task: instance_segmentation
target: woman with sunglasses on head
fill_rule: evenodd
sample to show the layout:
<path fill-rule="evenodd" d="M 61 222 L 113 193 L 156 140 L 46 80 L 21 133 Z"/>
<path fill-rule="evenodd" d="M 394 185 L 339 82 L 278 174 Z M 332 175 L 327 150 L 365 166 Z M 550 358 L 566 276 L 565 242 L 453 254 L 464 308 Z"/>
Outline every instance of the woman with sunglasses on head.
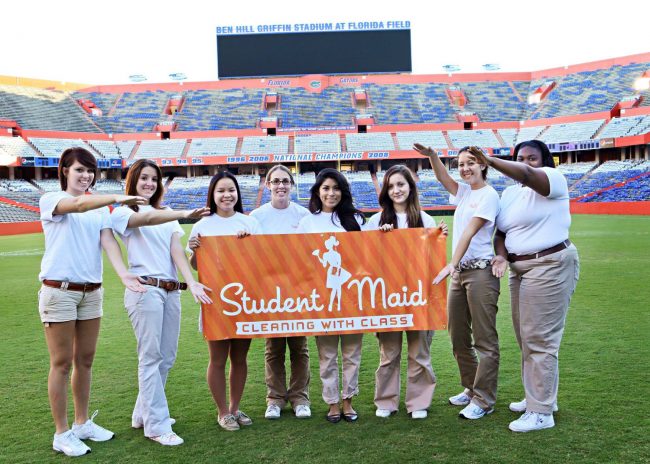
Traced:
<path fill-rule="evenodd" d="M 465 406 L 459 413 L 460 418 L 479 419 L 493 412 L 496 401 L 500 353 L 496 326 L 497 304 L 500 292 L 499 278 L 502 274 L 497 267 L 492 266 L 494 255 L 492 239 L 499 207 L 499 197 L 496 191 L 486 183 L 488 169 L 481 148 L 471 146 L 462 148 L 458 154 L 458 169 L 463 182 L 457 182 L 449 174 L 435 151 L 416 143 L 413 148 L 419 153 L 429 158 L 437 179 L 450 194 L 450 202 L 456 205 L 453 222 L 452 260 L 435 278 L 434 285 L 451 275 L 452 279 L 448 291 L 448 327 L 454 356 L 457 362 L 464 391 L 448 399 L 452 405 Z"/>
<path fill-rule="evenodd" d="M 205 292 L 208 288 L 195 281 L 180 240 L 184 232 L 177 219 L 198 219 L 209 214 L 209 208 L 199 208 L 192 210 L 175 211 L 161 206 L 164 190 L 160 168 L 151 160 L 139 159 L 129 168 L 126 179 L 126 195 L 138 195 L 146 200 L 146 204 L 119 207 L 114 210 L 111 216 L 113 230 L 120 236 L 128 251 L 129 271 L 138 276 L 147 289 L 146 293 L 133 292 L 127 288 L 124 297 L 125 306 L 133 327 L 137 342 L 139 391 L 132 415 L 132 427 L 143 428 L 145 436 L 163 445 L 173 446 L 183 444 L 183 439 L 174 433 L 171 426 L 176 422 L 170 417 L 165 391 L 165 384 L 170 370 L 176 360 L 181 317 L 180 290 L 186 288 L 190 290 L 196 302 L 211 303 Z M 186 283 L 177 282 L 179 269 Z"/>
<path fill-rule="evenodd" d="M 358 415 L 352 407 L 352 397 L 358 394 L 358 379 L 361 356 L 362 334 L 342 334 L 344 335 L 316 336 L 316 343 L 318 348 L 320 376 L 323 386 L 322 393 L 323 399 L 329 408 L 326 418 L 330 423 L 338 423 L 342 418 L 350 423 L 358 420 Z M 309 205 L 310 215 L 304 217 L 299 224 L 297 233 L 310 233 L 360 231 L 365 219 L 360 211 L 354 207 L 349 184 L 346 178 L 335 169 L 325 168 L 319 172 L 310 191 L 311 195 Z M 328 249 L 319 260 L 324 266 L 328 266 L 328 288 L 332 288 L 330 303 L 331 308 L 336 295 L 340 305 L 340 284 L 340 276 L 341 271 L 340 254 L 333 249 L 338 242 L 328 242 Z M 339 375 L 338 358 L 339 344 L 341 348 L 343 369 L 342 376 L 342 392 L 339 391 Z M 342 396 L 342 408 L 339 404 Z"/>
<path fill-rule="evenodd" d="M 237 431 L 240 427 L 252 425 L 251 418 L 239 409 L 247 377 L 247 355 L 252 339 L 228 339 L 226 340 L 208 340 L 209 360 L 206 377 L 212 395 L 217 407 L 218 423 L 224 430 Z M 206 202 L 211 214 L 201 219 L 193 226 L 188 243 L 191 254 L 190 262 L 193 268 L 197 270 L 197 260 L 196 251 L 201 245 L 201 236 L 216 236 L 235 235 L 240 238 L 261 233 L 261 227 L 255 218 L 244 215 L 240 190 L 236 177 L 227 171 L 220 171 L 211 178 Z M 226 397 L 226 361 L 230 360 L 229 386 L 230 400 Z"/>
<path fill-rule="evenodd" d="M 267 408 L 265 414 L 266 419 L 280 419 L 282 408 L 289 402 L 297 418 L 307 418 L 311 416 L 309 393 L 310 372 L 307 339 L 304 335 L 295 337 L 279 337 L 266 339 L 265 354 L 265 380 L 267 387 Z M 282 234 L 295 233 L 301 219 L 310 214 L 307 209 L 291 201 L 291 192 L 295 182 L 290 170 L 284 166 L 278 164 L 269 169 L 266 176 L 266 187 L 271 191 L 271 201 L 252 211 L 249 215 L 258 220 L 263 234 Z M 291 376 L 287 389 L 285 366 L 286 346 L 290 350 Z"/>
<path fill-rule="evenodd" d="M 403 165 L 394 165 L 386 171 L 378 200 L 383 211 L 373 214 L 364 230 L 382 230 L 388 232 L 396 229 L 413 228 L 435 228 L 436 224 L 433 218 L 421 210 L 418 195 L 416 183 L 409 168 Z M 436 384 L 436 377 L 431 365 L 430 349 L 434 330 L 410 330 L 405 332 L 408 346 L 408 376 L 405 403 L 407 412 L 414 419 L 423 419 L 427 417 L 427 412 L 432 400 Z M 403 332 L 377 332 L 380 350 L 380 363 L 375 375 L 375 394 L 376 416 L 386 418 L 398 411 L 400 392 L 400 366 Z M 442 221 L 439 227 L 443 234 L 447 235 L 447 225 Z"/>
<path fill-rule="evenodd" d="M 500 265 L 504 271 L 508 260 L 510 272 L 509 282 L 513 324 L 517 340 L 521 350 L 521 368 L 525 397 L 522 401 L 510 403 L 512 412 L 523 412 L 522 416 L 509 424 L 510 431 L 525 432 L 555 427 L 553 412 L 557 410 L 557 395 L 559 382 L 558 355 L 569 305 L 579 277 L 579 259 L 577 249 L 569 240 L 570 217 L 568 186 L 566 179 L 555 167 L 553 158 L 546 144 L 535 139 L 518 144 L 514 149 L 515 162 L 486 156 L 480 160 L 515 180 L 517 184 L 509 187 L 502 193 L 501 206 L 494 243 Z"/>
<path fill-rule="evenodd" d="M 114 433 L 94 423 L 95 412 L 89 419 L 88 410 L 93 362 L 100 328 L 103 296 L 102 277 L 102 248 L 106 254 L 125 287 L 139 293 L 146 291 L 135 275 L 129 273 L 122 262 L 121 250 L 112 232 L 108 206 L 116 203 L 124 205 L 142 205 L 147 201 L 140 196 L 107 194 L 103 195 L 86 195 L 94 185 L 99 174 L 95 157 L 84 148 L 74 147 L 64 151 L 59 159 L 58 173 L 61 191 L 45 193 L 40 200 L 40 213 L 45 239 L 45 248 L 39 278 L 43 283 L 38 296 L 39 313 L 44 326 L 45 336 L 50 357 L 50 368 L 48 378 L 48 396 L 56 430 L 53 440 L 53 449 L 69 456 L 79 456 L 90 452 L 90 448 L 80 440 L 105 441 L 114 437 Z M 71 368 L 75 419 L 71 429 L 68 425 L 67 412 L 67 398 L 68 380 Z"/>

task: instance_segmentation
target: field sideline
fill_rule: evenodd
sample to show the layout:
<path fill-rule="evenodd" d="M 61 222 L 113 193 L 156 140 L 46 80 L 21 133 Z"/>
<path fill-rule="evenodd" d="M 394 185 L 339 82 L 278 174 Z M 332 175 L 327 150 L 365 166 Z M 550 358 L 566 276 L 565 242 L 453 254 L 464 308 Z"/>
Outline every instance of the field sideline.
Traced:
<path fill-rule="evenodd" d="M 315 342 L 310 338 L 312 358 L 312 419 L 296 420 L 287 407 L 278 422 L 262 418 L 266 407 L 263 365 L 264 340 L 254 340 L 249 355 L 249 376 L 241 408 L 251 416 L 255 425 L 237 433 L 225 432 L 216 425 L 215 408 L 206 383 L 207 347 L 196 330 L 198 308 L 185 293 L 178 359 L 170 374 L 167 390 L 172 415 L 177 421 L 174 430 L 186 441 L 181 447 L 163 447 L 144 438 L 141 430 L 130 429 L 130 415 L 137 391 L 135 340 L 122 303 L 123 288 L 105 259 L 105 315 L 95 362 L 91 408 L 101 410 L 96 422 L 116 432 L 117 438 L 105 443 L 89 443 L 93 451 L 78 462 L 126 463 L 131 462 L 201 463 L 278 462 L 365 462 L 534 463 L 557 462 L 586 463 L 641 463 L 650 461 L 650 403 L 647 397 L 650 321 L 650 216 L 574 216 L 571 237 L 580 252 L 581 277 L 570 308 L 560 356 L 561 381 L 555 429 L 516 435 L 506 428 L 518 415 L 507 410 L 508 402 L 522 398 L 518 352 L 511 325 L 507 279 L 503 278 L 498 325 L 502 349 L 498 400 L 495 413 L 478 421 L 461 421 L 457 416 L 458 408 L 447 405 L 447 398 L 461 390 L 447 332 L 436 332 L 432 348 L 432 362 L 439 382 L 427 420 L 413 421 L 406 414 L 403 402 L 399 414 L 388 419 L 375 418 L 372 399 L 378 356 L 376 337 L 365 334 L 360 379 L 361 394 L 353 402 L 361 417 L 357 423 L 328 424 L 324 418 L 327 409 L 321 398 Z M 53 427 L 47 400 L 48 357 L 36 304 L 43 235 L 0 237 L 0 341 L 4 358 L 0 370 L 0 463 L 69 461 L 51 450 Z"/>

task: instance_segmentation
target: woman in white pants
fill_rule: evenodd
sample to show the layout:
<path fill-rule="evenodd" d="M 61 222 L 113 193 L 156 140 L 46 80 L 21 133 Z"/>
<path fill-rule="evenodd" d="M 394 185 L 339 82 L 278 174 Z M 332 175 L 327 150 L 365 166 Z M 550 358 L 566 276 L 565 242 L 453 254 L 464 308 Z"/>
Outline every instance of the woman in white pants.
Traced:
<path fill-rule="evenodd" d="M 165 386 L 169 371 L 175 362 L 180 330 L 180 290 L 188 288 L 196 301 L 207 303 L 211 301 L 205 292 L 206 288 L 194 279 L 180 239 L 184 233 L 177 219 L 197 219 L 210 213 L 207 208 L 183 211 L 175 211 L 161 206 L 164 192 L 160 168 L 151 160 L 139 159 L 129 169 L 126 179 L 126 195 L 137 195 L 147 200 L 146 205 L 115 208 L 111 216 L 113 230 L 120 236 L 128 251 L 129 271 L 137 276 L 147 289 L 146 293 L 140 293 L 125 289 L 124 303 L 133 327 L 137 342 L 139 391 L 132 415 L 132 427 L 144 429 L 144 435 L 159 444 L 172 446 L 183 444 L 183 439 L 174 433 L 171 426 L 175 421 L 170 418 L 165 391 Z M 185 278 L 185 284 L 178 281 L 177 268 Z"/>
<path fill-rule="evenodd" d="M 265 380 L 267 387 L 267 408 L 265 414 L 266 419 L 280 419 L 282 409 L 289 401 L 297 418 L 307 418 L 311 416 L 309 395 L 310 372 L 307 339 L 304 335 L 294 337 L 278 337 L 266 339 L 265 352 Z M 271 191 L 271 201 L 252 211 L 249 215 L 259 221 L 263 234 L 282 234 L 295 233 L 301 218 L 310 214 L 307 209 L 291 201 L 291 191 L 295 182 L 289 169 L 282 165 L 274 165 L 266 174 L 266 187 Z M 286 346 L 290 349 L 291 373 L 288 389 L 286 380 L 285 365 Z"/>
<path fill-rule="evenodd" d="M 362 334 L 343 334 L 345 335 L 317 336 L 316 341 L 318 347 L 320 376 L 323 385 L 322 396 L 329 408 L 326 418 L 330 423 L 338 423 L 342 419 L 352 423 L 358 419 L 358 415 L 352 407 L 352 398 L 358 394 L 358 377 L 361 358 Z M 315 183 L 311 188 L 311 195 L 309 209 L 312 214 L 304 217 L 300 222 L 297 232 L 306 233 L 360 231 L 365 219 L 361 213 L 354 207 L 349 184 L 344 176 L 335 169 L 325 168 L 317 175 Z M 328 288 L 332 289 L 330 304 L 331 308 L 341 283 L 341 263 L 335 260 L 336 252 L 330 251 L 332 258 L 328 260 L 318 257 L 323 265 L 328 266 Z M 338 356 L 340 344 L 343 368 L 342 377 L 342 395 L 339 389 L 339 379 Z M 328 247 L 333 248 L 338 242 L 329 242 Z M 340 407 L 341 395 L 343 400 Z"/>
<path fill-rule="evenodd" d="M 52 445 L 54 450 L 70 456 L 79 456 L 90 452 L 90 448 L 80 440 L 104 441 L 112 439 L 115 434 L 93 422 L 96 414 L 89 418 L 88 411 L 93 363 L 102 315 L 103 288 L 102 283 L 102 249 L 104 250 L 124 285 L 133 292 L 145 292 L 135 275 L 128 273 L 122 261 L 120 248 L 112 233 L 108 205 L 116 204 L 137 205 L 146 202 L 142 197 L 121 195 L 86 195 L 87 191 L 94 185 L 98 175 L 96 158 L 84 148 L 75 147 L 65 150 L 60 157 L 58 169 L 61 191 L 45 193 L 40 200 L 40 212 L 45 238 L 45 252 L 42 260 L 39 278 L 43 283 L 39 293 L 38 304 L 50 358 L 50 368 L 48 378 L 48 397 L 56 429 Z M 68 427 L 67 410 L 67 390 L 71 367 L 75 419 L 72 428 Z"/>
<path fill-rule="evenodd" d="M 542 141 L 530 140 L 515 146 L 514 162 L 490 157 L 482 160 L 519 183 L 504 190 L 501 200 L 501 211 L 497 220 L 497 231 L 494 244 L 503 270 L 508 260 L 510 271 L 509 280 L 513 326 L 521 351 L 521 368 L 525 399 L 509 404 L 513 412 L 524 412 L 522 416 L 509 424 L 510 431 L 525 432 L 555 427 L 553 412 L 557 410 L 557 395 L 559 383 L 558 354 L 570 301 L 579 277 L 579 259 L 577 249 L 569 239 L 570 217 L 568 187 L 566 179 L 555 167 L 553 158 L 547 146 Z"/>
<path fill-rule="evenodd" d="M 397 331 L 377 333 L 380 351 L 380 363 L 375 375 L 375 393 L 376 417 L 387 418 L 398 410 L 400 395 L 400 363 L 403 333 L 406 334 L 408 349 L 408 376 L 405 400 L 407 412 L 414 419 L 423 419 L 427 417 L 427 412 L 432 400 L 436 384 L 436 377 L 431 364 L 430 349 L 434 330 L 410 330 L 405 332 Z M 409 168 L 403 165 L 394 165 L 385 174 L 378 200 L 382 210 L 371 217 L 364 229 L 389 231 L 406 228 L 435 228 L 436 224 L 433 218 L 421 210 L 415 180 Z M 447 235 L 447 225 L 442 221 L 440 227 L 443 234 Z"/>

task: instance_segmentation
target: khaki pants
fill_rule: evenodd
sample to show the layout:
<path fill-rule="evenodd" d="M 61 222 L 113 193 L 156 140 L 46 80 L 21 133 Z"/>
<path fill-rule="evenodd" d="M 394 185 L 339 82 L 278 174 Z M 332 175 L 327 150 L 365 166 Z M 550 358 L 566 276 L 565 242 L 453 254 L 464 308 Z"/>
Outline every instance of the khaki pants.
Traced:
<path fill-rule="evenodd" d="M 319 363 L 320 375 L 323 387 L 322 396 L 326 404 L 338 404 L 341 398 L 349 399 L 358 394 L 358 381 L 361 356 L 362 340 L 363 334 L 347 334 L 343 335 L 317 336 L 316 341 L 319 354 Z M 338 352 L 339 342 L 340 340 L 342 363 L 342 393 L 339 392 Z"/>
<path fill-rule="evenodd" d="M 265 359 L 265 380 L 267 387 L 267 405 L 275 404 L 282 409 L 289 401 L 294 409 L 299 405 L 310 405 L 309 396 L 309 385 L 310 379 L 309 356 L 306 337 L 290 337 L 270 338 L 266 340 Z M 291 373 L 288 390 L 286 380 L 285 357 L 287 344 L 290 351 Z"/>
<path fill-rule="evenodd" d="M 497 304 L 500 292 L 500 280 L 493 276 L 491 266 L 484 269 L 465 270 L 459 273 L 454 271 L 448 293 L 448 329 L 452 344 L 453 353 L 459 368 L 462 386 L 470 391 L 472 402 L 484 409 L 492 408 L 496 402 L 498 374 L 500 356 L 498 336 L 496 326 Z"/>
<path fill-rule="evenodd" d="M 525 390 L 528 411 L 550 414 L 556 401 L 559 381 L 558 353 L 571 297 L 576 287 L 579 276 L 579 259 L 576 247 L 572 245 L 556 253 L 539 258 L 511 263 L 509 284 L 511 295 L 512 317 L 515 334 L 521 350 L 522 359 L 521 364 L 523 385 Z"/>
<path fill-rule="evenodd" d="M 392 411 L 398 411 L 400 392 L 400 366 L 402 347 L 402 334 L 406 333 L 408 352 L 407 383 L 405 403 L 408 414 L 414 411 L 428 409 L 432 400 L 436 384 L 436 378 L 431 365 L 430 348 L 434 331 L 407 331 L 405 332 L 382 332 L 377 334 L 380 348 L 380 363 L 375 375 L 376 384 L 374 401 L 377 408 Z"/>

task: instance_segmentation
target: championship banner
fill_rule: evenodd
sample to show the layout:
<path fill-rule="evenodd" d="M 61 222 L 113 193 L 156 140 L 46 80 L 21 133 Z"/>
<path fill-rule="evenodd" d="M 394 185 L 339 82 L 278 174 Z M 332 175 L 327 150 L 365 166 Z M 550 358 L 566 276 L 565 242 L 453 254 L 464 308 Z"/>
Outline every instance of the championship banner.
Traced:
<path fill-rule="evenodd" d="M 389 232 L 376 231 L 332 233 L 257 235 L 240 238 L 233 236 L 201 236 L 201 246 L 197 250 L 197 262 L 200 281 L 212 289 L 210 305 L 202 304 L 203 336 L 210 341 L 237 338 L 276 337 L 413 330 L 446 329 L 446 285 L 432 285 L 434 278 L 446 263 L 446 239 L 437 228 L 427 229 L 401 229 Z"/>

